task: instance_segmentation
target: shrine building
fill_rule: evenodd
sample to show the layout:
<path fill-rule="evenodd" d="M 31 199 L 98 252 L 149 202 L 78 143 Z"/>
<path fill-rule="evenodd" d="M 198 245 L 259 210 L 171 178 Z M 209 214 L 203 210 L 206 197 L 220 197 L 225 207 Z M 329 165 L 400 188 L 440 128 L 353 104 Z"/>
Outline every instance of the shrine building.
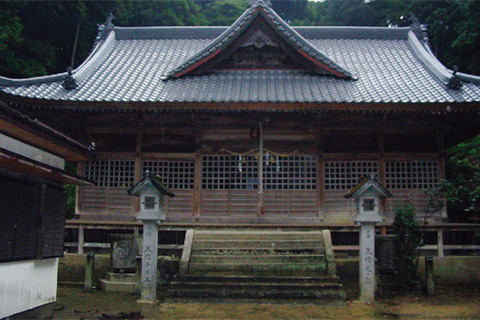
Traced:
<path fill-rule="evenodd" d="M 206 225 L 264 224 L 283 226 L 308 225 L 354 225 L 355 201 L 344 197 L 364 176 L 375 177 L 393 196 L 380 202 L 386 223 L 391 223 L 395 206 L 407 202 L 412 203 L 421 214 L 429 199 L 424 190 L 435 188 L 445 177 L 445 149 L 478 133 L 480 102 L 480 77 L 453 71 L 442 65 L 431 52 L 424 28 L 418 24 L 403 28 L 371 27 L 291 27 L 263 0 L 253 3 L 230 27 L 117 27 L 110 21 L 101 26 L 91 54 L 79 67 L 66 73 L 26 79 L 11 79 L 0 77 L 0 100 L 12 107 L 38 119 L 86 144 L 93 143 L 99 160 L 78 164 L 78 174 L 97 184 L 78 187 L 76 212 L 81 220 L 133 220 L 140 203 L 126 192 L 142 178 L 145 171 L 158 175 L 175 196 L 166 200 L 167 224 Z M 447 221 L 446 209 L 431 218 L 437 222 Z"/>

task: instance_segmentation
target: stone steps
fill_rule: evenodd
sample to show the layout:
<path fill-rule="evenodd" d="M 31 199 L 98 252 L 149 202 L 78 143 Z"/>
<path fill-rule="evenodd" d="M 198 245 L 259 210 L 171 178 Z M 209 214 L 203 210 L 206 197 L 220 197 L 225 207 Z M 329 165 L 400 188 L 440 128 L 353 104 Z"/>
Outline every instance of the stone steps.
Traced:
<path fill-rule="evenodd" d="M 191 264 L 201 263 L 207 261 L 211 264 L 257 264 L 298 263 L 310 263 L 314 262 L 321 263 L 325 263 L 325 256 L 317 254 L 305 254 L 301 255 L 291 254 L 265 254 L 264 253 L 255 255 L 251 254 L 236 255 L 224 254 L 220 255 L 210 254 L 202 254 L 200 255 L 196 254 L 191 256 Z"/>
<path fill-rule="evenodd" d="M 293 300 L 307 300 L 304 302 L 321 304 L 340 303 L 345 299 L 345 295 L 343 291 L 335 290 L 329 290 L 317 288 L 313 290 L 306 291 L 303 287 L 296 290 L 288 290 L 276 289 L 264 290 L 256 288 L 254 289 L 234 289 L 224 287 L 226 288 L 204 289 L 206 288 L 184 289 L 171 290 L 170 293 L 171 298 L 189 299 L 205 299 L 210 301 L 213 299 L 231 299 L 254 300 L 277 300 L 279 299 L 292 301 Z"/>
<path fill-rule="evenodd" d="M 305 291 L 323 289 L 336 289 L 341 288 L 340 284 L 335 282 L 309 283 L 304 282 L 302 283 L 292 282 L 288 283 L 268 282 L 227 282 L 223 281 L 219 282 L 213 282 L 201 281 L 202 289 L 217 289 L 228 288 L 228 290 L 254 290 L 258 291 L 275 290 L 279 291 L 282 290 L 286 290 L 290 292 L 297 290 Z M 179 282 L 173 285 L 178 286 L 182 289 L 197 289 L 200 282 Z"/>
<path fill-rule="evenodd" d="M 324 263 L 281 263 L 283 262 L 275 263 L 222 263 L 224 264 L 208 263 L 190 263 L 189 268 L 190 272 L 194 273 L 205 272 L 218 272 L 220 273 L 229 271 L 234 272 L 243 273 L 248 272 L 252 273 L 263 272 L 281 272 L 284 274 L 292 274 L 310 272 L 325 274 L 326 264 Z"/>
<path fill-rule="evenodd" d="M 252 241 L 256 240 L 267 241 L 276 240 L 274 241 L 287 240 L 312 240 L 323 241 L 323 236 L 322 232 L 299 232 L 291 231 L 280 234 L 276 231 L 264 231 L 260 232 L 256 231 L 236 231 L 232 230 L 230 231 L 218 231 L 214 234 L 210 233 L 198 233 L 195 237 L 197 241 L 206 240 L 210 241 L 213 240 L 224 240 L 226 236 L 230 241 L 239 240 L 243 240 Z"/>
<path fill-rule="evenodd" d="M 321 232 L 245 231 L 230 230 L 216 231 L 198 231 L 188 230 L 185 247 L 179 272 L 169 291 L 171 297 L 177 299 L 235 299 L 250 300 L 255 299 L 278 300 L 299 300 L 310 303 L 327 303 L 344 301 L 345 295 L 336 275 L 329 233 Z"/>
<path fill-rule="evenodd" d="M 307 239 L 293 240 L 244 240 L 238 239 L 225 241 L 221 239 L 205 240 L 197 240 L 193 245 L 192 249 L 199 250 L 205 249 L 212 250 L 224 250 L 228 249 L 245 250 L 253 249 L 260 250 L 306 250 L 311 249 L 322 250 L 323 246 L 323 241 Z"/>
<path fill-rule="evenodd" d="M 268 283 L 326 283 L 333 282 L 338 283 L 339 279 L 337 276 L 311 276 L 298 274 L 294 276 L 290 276 L 278 274 L 272 277 L 271 273 L 251 275 L 246 274 L 244 275 L 237 273 L 233 274 L 229 273 L 219 273 L 213 272 L 211 273 L 180 275 L 177 276 L 177 281 L 182 283 L 193 282 L 199 283 L 204 282 L 222 282 L 222 281 L 230 283 L 249 283 L 253 282 Z"/>

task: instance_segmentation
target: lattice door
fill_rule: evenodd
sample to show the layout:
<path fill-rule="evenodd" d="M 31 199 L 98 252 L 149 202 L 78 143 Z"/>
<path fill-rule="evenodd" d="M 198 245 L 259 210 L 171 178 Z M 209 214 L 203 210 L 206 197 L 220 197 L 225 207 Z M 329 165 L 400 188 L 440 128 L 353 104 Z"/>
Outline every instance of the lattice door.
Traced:
<path fill-rule="evenodd" d="M 242 157 L 230 155 L 204 155 L 202 161 L 202 215 L 215 215 L 219 216 L 232 215 L 256 215 L 258 208 L 258 186 L 259 182 L 258 171 L 258 159 L 252 155 Z M 289 157 L 271 157 L 265 156 L 263 179 L 265 214 L 270 216 L 279 215 L 311 216 L 317 215 L 317 157 L 308 155 L 298 155 Z"/>

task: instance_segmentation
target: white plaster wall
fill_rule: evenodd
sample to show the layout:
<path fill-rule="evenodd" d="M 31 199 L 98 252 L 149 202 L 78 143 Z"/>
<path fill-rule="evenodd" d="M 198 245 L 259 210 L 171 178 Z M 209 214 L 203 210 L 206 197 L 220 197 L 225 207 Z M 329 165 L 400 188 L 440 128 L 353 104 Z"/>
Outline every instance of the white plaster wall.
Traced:
<path fill-rule="evenodd" d="M 30 145 L 22 142 L 0 133 L 0 147 L 45 164 L 61 169 L 64 169 L 65 162 L 64 159 L 55 155 Z"/>
<path fill-rule="evenodd" d="M 58 264 L 58 258 L 22 261 L 0 263 L 0 319 L 21 312 L 52 302 L 56 301 Z"/>

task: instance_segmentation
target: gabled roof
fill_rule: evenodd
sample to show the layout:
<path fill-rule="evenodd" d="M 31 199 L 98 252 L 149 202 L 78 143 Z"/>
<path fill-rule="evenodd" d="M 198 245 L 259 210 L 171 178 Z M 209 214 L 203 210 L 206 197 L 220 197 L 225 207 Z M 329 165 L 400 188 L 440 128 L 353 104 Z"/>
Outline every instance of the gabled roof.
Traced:
<path fill-rule="evenodd" d="M 271 27 L 273 31 L 283 39 L 291 50 L 298 53 L 299 59 L 302 64 L 316 74 L 331 75 L 341 78 L 355 78 L 352 74 L 328 58 L 313 46 L 291 27 L 279 16 L 263 0 L 258 0 L 251 5 L 233 24 L 213 41 L 209 45 L 176 68 L 169 72 L 168 77 L 178 78 L 190 74 L 195 74 L 195 71 L 201 68 L 205 69 L 208 64 L 228 48 L 232 46 L 234 41 L 238 39 L 250 29 L 256 28 L 252 24 L 257 18 Z M 260 30 L 252 30 L 258 33 Z"/>
<path fill-rule="evenodd" d="M 154 175 L 148 171 L 146 171 L 143 178 L 131 188 L 128 191 L 128 195 L 139 196 L 143 189 L 151 185 L 154 188 L 162 195 L 166 195 L 170 197 L 174 197 L 175 195 L 171 190 L 164 185 L 159 177 Z"/>
<path fill-rule="evenodd" d="M 42 108 L 78 110 L 175 110 L 179 109 L 240 110 L 292 111 L 317 110 L 375 110 L 398 109 L 415 111 L 432 110 L 444 110 L 449 105 L 452 111 L 478 110 L 480 106 L 480 77 L 454 72 L 446 68 L 436 59 L 423 39 L 418 39 L 413 28 L 345 27 L 290 27 L 260 0 L 230 27 L 118 27 L 111 25 L 102 29 L 92 53 L 83 64 L 72 71 L 75 87 L 69 91 L 63 86 L 68 73 L 27 79 L 9 79 L 0 77 L 0 99 Z M 264 70 L 216 69 L 211 55 L 220 49 L 225 50 L 248 29 L 248 23 L 254 16 L 269 24 L 292 50 L 303 50 L 313 59 L 339 72 L 346 72 L 357 77 L 356 81 L 303 70 Z M 195 73 L 195 63 L 205 60 L 200 64 L 205 72 Z M 448 84 L 464 84 L 459 88 Z"/>
<path fill-rule="evenodd" d="M 394 195 L 389 191 L 380 183 L 376 179 L 372 177 L 365 177 L 345 195 L 345 198 L 358 198 L 363 194 L 367 192 L 376 192 L 379 197 L 384 198 L 389 198 Z"/>

